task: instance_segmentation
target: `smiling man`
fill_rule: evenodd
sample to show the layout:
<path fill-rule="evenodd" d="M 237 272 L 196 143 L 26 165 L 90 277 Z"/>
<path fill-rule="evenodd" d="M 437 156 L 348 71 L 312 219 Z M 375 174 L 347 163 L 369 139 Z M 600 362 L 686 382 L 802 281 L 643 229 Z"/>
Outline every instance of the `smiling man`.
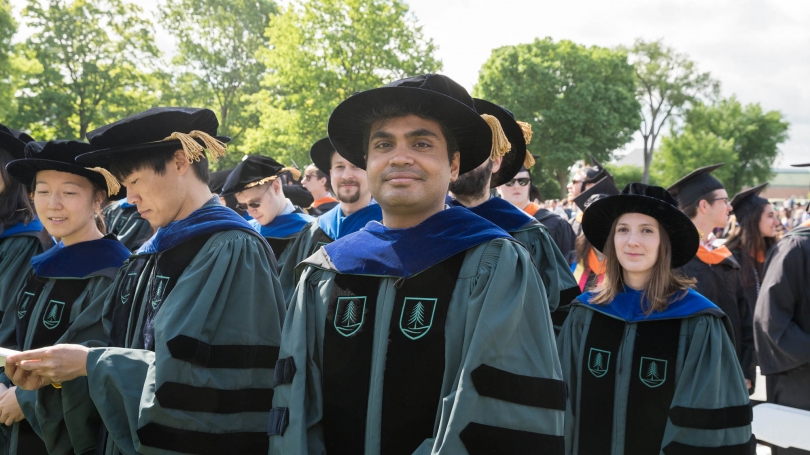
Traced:
<path fill-rule="evenodd" d="M 679 207 L 692 221 L 698 230 L 701 238 L 697 255 L 681 269 L 686 276 L 697 280 L 696 290 L 725 312 L 733 329 L 735 347 L 749 390 L 755 377 L 755 354 L 753 334 L 753 314 L 754 302 L 749 303 L 742 280 L 741 268 L 729 249 L 724 246 L 715 247 L 713 229 L 726 227 L 732 208 L 728 194 L 723 184 L 710 173 L 724 164 L 720 163 L 695 170 L 682 178 L 667 189 L 678 201 Z"/>
<path fill-rule="evenodd" d="M 88 347 L 68 344 L 26 352 L 8 360 L 6 372 L 18 386 L 29 389 L 59 384 L 86 375 L 90 395 L 107 431 L 105 454 L 163 453 L 216 453 L 267 454 L 266 421 L 256 417 L 267 414 L 271 407 L 273 374 L 285 310 L 272 254 L 266 242 L 243 218 L 221 204 L 208 188 L 208 161 L 224 154 L 223 138 L 216 138 L 218 122 L 212 110 L 189 108 L 155 108 L 88 133 L 88 140 L 98 150 L 79 157 L 77 161 L 108 166 L 126 187 L 128 202 L 136 205 L 141 216 L 159 230 L 122 266 L 105 300 L 104 317 L 110 327 L 110 347 Z"/>
<path fill-rule="evenodd" d="M 310 151 L 310 157 L 319 172 L 329 175 L 331 184 L 339 204 L 317 218 L 304 229 L 289 248 L 290 252 L 280 264 L 279 276 L 284 291 L 285 301 L 288 305 L 300 274 L 300 269 L 296 267 L 319 248 L 359 230 L 369 222 L 382 220 L 382 213 L 379 205 L 372 199 L 368 184 L 367 174 L 365 170 L 356 166 L 337 153 L 328 138 L 323 138 L 314 144 Z M 309 166 L 306 172 L 311 172 Z"/>
<path fill-rule="evenodd" d="M 382 209 L 382 223 L 375 222 L 324 247 L 308 258 L 288 311 L 277 370 L 274 404 L 269 427 L 272 454 L 340 453 L 371 454 L 534 452 L 563 453 L 562 427 L 565 393 L 554 342 L 545 288 L 528 252 L 498 227 L 461 207 L 447 208 L 444 203 L 449 184 L 460 175 L 478 167 L 494 153 L 501 157 L 510 147 L 496 118 L 478 115 L 467 92 L 447 77 L 429 74 L 399 81 L 349 97 L 334 110 L 329 121 L 329 138 L 339 154 L 354 165 L 367 170 L 370 192 Z"/>

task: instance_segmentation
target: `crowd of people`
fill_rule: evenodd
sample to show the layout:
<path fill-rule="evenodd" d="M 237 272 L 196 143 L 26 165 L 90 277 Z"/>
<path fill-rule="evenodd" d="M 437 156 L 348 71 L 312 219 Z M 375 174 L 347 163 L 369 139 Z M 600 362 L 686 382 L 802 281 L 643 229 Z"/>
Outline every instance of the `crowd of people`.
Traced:
<path fill-rule="evenodd" d="M 667 189 L 633 182 L 620 191 L 607 169 L 595 160 L 577 170 L 568 186 L 568 201 L 541 201 L 532 180 L 531 127 L 504 107 L 472 96 L 446 75 L 426 74 L 355 94 L 337 105 L 326 123 L 328 136 L 311 145 L 311 164 L 300 170 L 264 155 L 249 155 L 233 169 L 211 173 L 208 166 L 226 153 L 229 138 L 217 135 L 218 121 L 211 109 L 172 107 L 154 108 L 88 132 L 87 141 L 57 140 L 38 142 L 25 133 L 0 125 L 0 347 L 10 350 L 0 377 L 0 453 L 19 454 L 524 454 L 755 454 L 750 393 L 765 386 L 769 402 L 810 411 L 810 299 L 803 282 L 810 277 L 810 222 L 799 223 L 778 240 L 779 215 L 757 186 L 731 197 L 712 173 L 722 163 L 694 170 Z M 758 365 L 767 384 L 755 384 Z"/>

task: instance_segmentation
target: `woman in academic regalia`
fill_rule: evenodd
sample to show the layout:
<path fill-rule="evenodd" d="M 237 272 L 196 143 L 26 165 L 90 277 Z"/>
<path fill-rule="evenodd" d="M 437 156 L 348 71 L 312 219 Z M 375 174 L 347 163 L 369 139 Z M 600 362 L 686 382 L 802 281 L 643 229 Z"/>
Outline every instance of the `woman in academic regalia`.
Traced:
<path fill-rule="evenodd" d="M 558 347 L 563 373 L 569 392 L 565 421 L 565 448 L 567 454 L 660 454 L 673 455 L 697 453 L 754 454 L 755 442 L 751 434 L 751 410 L 743 375 L 734 350 L 725 316 L 716 306 L 689 287 L 694 282 L 672 272 L 694 256 L 699 244 L 698 232 L 689 219 L 677 209 L 675 200 L 663 188 L 634 183 L 628 185 L 621 194 L 607 197 L 592 203 L 583 216 L 583 231 L 594 247 L 605 255 L 606 273 L 601 285 L 577 298 L 558 338 Z"/>
<path fill-rule="evenodd" d="M 5 168 L 7 163 L 15 159 L 23 158 L 25 144 L 34 140 L 25 133 L 0 125 L 0 346 L 7 346 L 9 342 L 13 342 L 16 317 L 9 317 L 13 312 L 9 308 L 15 301 L 16 294 L 31 272 L 30 258 L 41 253 L 50 243 L 47 233 L 43 231 L 42 224 L 37 220 L 25 185 L 11 178 Z"/>
<path fill-rule="evenodd" d="M 11 313 L 17 322 L 13 349 L 28 350 L 64 343 L 84 343 L 90 345 L 106 345 L 107 337 L 102 321 L 102 305 L 106 294 L 119 268 L 129 256 L 129 251 L 112 235 L 104 235 L 105 229 L 100 212 L 105 198 L 118 192 L 120 187 L 114 177 L 101 168 L 86 168 L 75 163 L 75 156 L 92 151 L 90 144 L 76 141 L 53 141 L 45 143 L 30 142 L 25 149 L 25 159 L 11 161 L 5 168 L 14 179 L 31 185 L 36 212 L 47 230 L 61 241 L 53 248 L 32 258 L 33 272 L 19 293 Z M 7 454 L 90 453 L 95 450 L 101 422 L 87 394 L 87 383 L 85 377 L 36 391 L 17 389 L 3 373 L 0 377 L 4 391 L 0 397 L 0 422 L 6 425 Z M 62 387 L 72 393 L 62 395 Z"/>

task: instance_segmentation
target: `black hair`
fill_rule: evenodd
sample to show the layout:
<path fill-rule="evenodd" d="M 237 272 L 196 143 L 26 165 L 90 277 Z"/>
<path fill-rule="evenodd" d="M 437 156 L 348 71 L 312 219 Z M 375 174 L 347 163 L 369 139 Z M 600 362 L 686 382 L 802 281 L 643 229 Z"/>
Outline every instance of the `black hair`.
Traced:
<path fill-rule="evenodd" d="M 2 233 L 5 229 L 18 223 L 28 223 L 34 220 L 35 216 L 34 208 L 31 202 L 29 192 L 25 185 L 10 176 L 6 169 L 6 164 L 14 159 L 12 155 L 4 149 L 0 147 L 0 178 L 3 181 L 5 188 L 0 195 L 0 233 Z"/>
<path fill-rule="evenodd" d="M 449 127 L 443 122 L 432 115 L 428 110 L 421 107 L 415 110 L 404 105 L 396 104 L 391 104 L 378 108 L 372 109 L 366 114 L 361 123 L 365 125 L 363 135 L 363 147 L 364 153 L 367 157 L 372 125 L 376 122 L 413 115 L 417 116 L 423 119 L 437 122 L 446 141 L 448 159 L 451 164 L 455 153 L 459 151 L 458 141 Z"/>
<path fill-rule="evenodd" d="M 177 148 L 159 148 L 159 149 L 144 151 L 137 154 L 121 154 L 112 156 L 110 162 L 110 171 L 118 180 L 123 182 L 133 173 L 139 170 L 145 169 L 149 169 L 160 175 L 165 175 L 167 162 L 173 161 Z M 199 160 L 191 163 L 191 167 L 194 173 L 199 180 L 207 185 L 210 178 L 209 164 L 206 157 L 202 156 Z"/>

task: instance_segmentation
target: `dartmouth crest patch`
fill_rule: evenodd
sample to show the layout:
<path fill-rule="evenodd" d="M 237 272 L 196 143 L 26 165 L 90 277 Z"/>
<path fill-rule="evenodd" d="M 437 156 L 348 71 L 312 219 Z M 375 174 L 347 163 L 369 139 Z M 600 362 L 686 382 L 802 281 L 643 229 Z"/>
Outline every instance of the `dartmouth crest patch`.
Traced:
<path fill-rule="evenodd" d="M 24 292 L 23 297 L 22 295 L 22 300 L 18 308 L 17 314 L 19 319 L 23 318 L 27 312 L 28 306 L 31 302 L 31 300 L 34 296 L 34 294 L 29 292 Z"/>
<path fill-rule="evenodd" d="M 155 283 L 153 285 L 155 290 L 153 295 L 150 300 L 153 309 L 157 308 L 162 302 L 164 298 L 164 295 L 170 279 L 170 277 L 163 276 L 157 275 Z"/>
<path fill-rule="evenodd" d="M 401 330 L 404 335 L 412 340 L 416 340 L 426 335 L 432 325 L 437 302 L 437 298 L 422 298 L 406 297 L 404 301 L 399 324 Z"/>
<path fill-rule="evenodd" d="M 120 296 L 122 304 L 127 304 L 132 292 L 137 279 L 137 273 L 128 273 L 125 278 Z"/>
<path fill-rule="evenodd" d="M 665 360 L 647 357 L 641 357 L 639 376 L 642 383 L 651 388 L 655 388 L 660 386 L 666 381 L 667 367 L 667 361 Z"/>
<path fill-rule="evenodd" d="M 61 321 L 62 316 L 65 303 L 59 301 L 51 300 L 48 304 L 44 313 L 43 318 L 43 324 L 48 330 L 53 329 L 57 327 Z"/>
<path fill-rule="evenodd" d="M 334 320 L 334 326 L 338 333 L 345 337 L 349 337 L 353 335 L 362 327 L 364 320 L 366 300 L 366 296 L 351 296 L 349 297 L 339 297 L 336 304 Z"/>
<path fill-rule="evenodd" d="M 591 348 L 589 353 L 588 364 L 588 368 L 592 375 L 597 378 L 601 378 L 608 372 L 611 353 L 610 352 L 594 348 Z"/>

